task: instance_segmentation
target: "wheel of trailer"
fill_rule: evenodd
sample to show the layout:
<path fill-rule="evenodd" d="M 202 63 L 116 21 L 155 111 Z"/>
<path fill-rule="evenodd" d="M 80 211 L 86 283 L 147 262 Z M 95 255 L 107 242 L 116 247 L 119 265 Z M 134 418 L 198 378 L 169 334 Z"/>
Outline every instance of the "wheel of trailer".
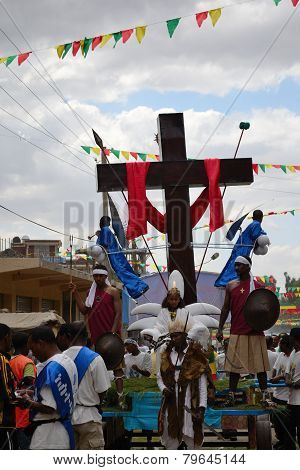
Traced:
<path fill-rule="evenodd" d="M 263 415 L 259 417 L 260 419 L 256 421 L 256 433 L 257 449 L 260 450 L 271 450 L 272 448 L 272 443 L 271 424 L 269 420 L 270 419 L 261 419 L 268 415 Z"/>

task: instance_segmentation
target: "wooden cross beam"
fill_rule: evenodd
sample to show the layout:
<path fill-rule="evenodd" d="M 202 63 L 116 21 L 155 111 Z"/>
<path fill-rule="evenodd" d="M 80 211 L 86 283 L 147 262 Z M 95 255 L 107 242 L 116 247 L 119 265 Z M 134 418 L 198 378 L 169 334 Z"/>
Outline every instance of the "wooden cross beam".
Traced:
<path fill-rule="evenodd" d="M 190 218 L 190 208 L 189 187 L 208 186 L 208 181 L 203 160 L 187 160 L 186 154 L 184 124 L 182 112 L 172 114 L 161 114 L 158 118 L 158 131 L 160 150 L 162 161 L 150 163 L 146 183 L 147 189 L 165 189 L 165 197 L 168 243 L 171 245 L 168 251 L 168 273 L 175 269 L 181 272 L 185 281 L 185 300 L 187 304 L 197 302 L 196 284 L 194 258 L 192 243 L 192 228 Z M 247 185 L 253 183 L 252 159 L 220 159 L 220 186 L 225 186 Z M 127 189 L 127 183 L 126 164 L 103 165 L 97 164 L 98 192 L 118 191 Z"/>

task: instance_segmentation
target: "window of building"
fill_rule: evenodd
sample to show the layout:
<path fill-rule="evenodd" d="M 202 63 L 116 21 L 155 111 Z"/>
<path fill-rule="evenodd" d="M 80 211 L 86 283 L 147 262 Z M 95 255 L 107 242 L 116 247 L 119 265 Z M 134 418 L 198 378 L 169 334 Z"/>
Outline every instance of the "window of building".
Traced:
<path fill-rule="evenodd" d="M 28 313 L 28 312 L 32 312 L 32 308 L 33 300 L 31 297 L 20 296 L 16 296 L 16 312 L 20 312 L 19 313 L 23 312 Z"/>
<path fill-rule="evenodd" d="M 42 313 L 43 312 L 47 312 L 51 310 L 55 310 L 55 301 L 51 299 L 42 299 L 41 306 Z"/>

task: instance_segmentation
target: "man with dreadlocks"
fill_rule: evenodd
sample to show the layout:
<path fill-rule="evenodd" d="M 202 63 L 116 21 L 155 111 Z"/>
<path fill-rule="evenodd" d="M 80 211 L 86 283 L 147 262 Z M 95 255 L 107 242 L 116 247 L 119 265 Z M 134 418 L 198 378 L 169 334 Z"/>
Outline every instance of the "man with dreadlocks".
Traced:
<path fill-rule="evenodd" d="M 206 337 L 206 327 L 202 325 L 197 326 L 198 337 L 194 336 L 197 328 L 193 327 L 193 337 L 196 341 L 188 343 L 187 338 L 191 328 L 189 321 L 178 318 L 169 322 L 168 329 L 171 340 L 168 344 L 161 347 L 157 368 L 157 382 L 163 396 L 159 417 L 158 427 L 162 437 L 162 444 L 169 450 L 174 450 L 185 444 L 188 449 L 200 449 L 203 442 L 203 425 L 204 415 L 207 404 L 207 385 L 209 380 L 211 384 L 210 371 L 207 356 L 201 345 L 201 336 Z"/>

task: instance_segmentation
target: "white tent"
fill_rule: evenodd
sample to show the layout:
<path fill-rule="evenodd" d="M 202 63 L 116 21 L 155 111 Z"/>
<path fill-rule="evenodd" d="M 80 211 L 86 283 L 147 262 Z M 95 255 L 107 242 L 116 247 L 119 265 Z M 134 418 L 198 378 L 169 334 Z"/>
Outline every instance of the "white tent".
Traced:
<path fill-rule="evenodd" d="M 55 330 L 57 330 L 61 324 L 65 323 L 64 319 L 60 316 L 54 311 L 47 312 L 42 312 L 20 313 L 0 313 L 0 323 L 5 324 L 15 331 L 27 331 L 39 326 L 44 325 L 50 326 Z"/>

